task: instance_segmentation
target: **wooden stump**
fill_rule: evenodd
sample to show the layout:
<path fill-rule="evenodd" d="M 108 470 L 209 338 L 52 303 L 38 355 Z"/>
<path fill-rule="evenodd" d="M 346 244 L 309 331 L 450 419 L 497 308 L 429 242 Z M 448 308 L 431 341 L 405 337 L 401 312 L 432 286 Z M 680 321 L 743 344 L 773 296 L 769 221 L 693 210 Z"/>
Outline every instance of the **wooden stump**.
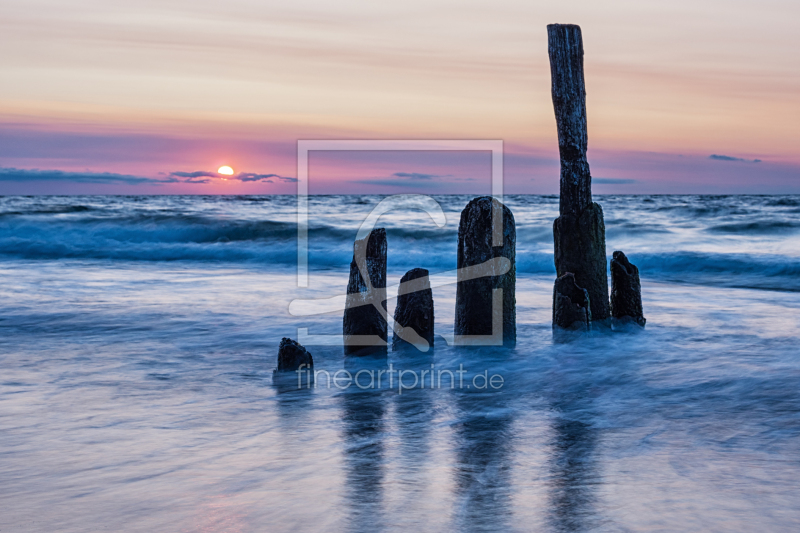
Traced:
<path fill-rule="evenodd" d="M 313 359 L 310 353 L 299 343 L 289 338 L 283 337 L 280 343 L 278 354 L 278 365 L 273 373 L 292 372 L 297 371 L 301 365 L 305 365 L 304 370 L 313 370 Z"/>
<path fill-rule="evenodd" d="M 430 286 L 428 269 L 416 268 L 409 271 L 402 277 L 400 286 L 398 290 L 398 298 L 394 316 L 395 326 L 392 344 L 394 350 L 399 350 L 406 347 L 413 346 L 421 351 L 426 352 L 433 347 L 434 337 L 434 310 L 432 292 Z"/>
<path fill-rule="evenodd" d="M 354 242 L 354 254 L 350 269 L 350 276 L 347 288 L 347 297 L 343 319 L 344 351 L 345 355 L 364 355 L 387 352 L 388 331 L 386 318 L 386 281 L 387 247 L 385 228 L 378 228 L 371 231 L 370 236 Z"/>
<path fill-rule="evenodd" d="M 557 276 L 560 277 L 568 273 L 574 274 L 576 283 L 587 290 L 590 296 L 592 320 L 602 320 L 609 317 L 608 284 L 605 249 L 606 249 L 603 212 L 600 204 L 592 203 L 578 216 L 571 214 L 564 214 L 554 221 L 554 256 Z"/>
<path fill-rule="evenodd" d="M 558 327 L 566 329 L 589 330 L 591 321 L 591 315 L 590 298 L 586 290 L 576 284 L 575 276 L 571 273 L 567 273 L 557 279 L 554 285 L 553 302 L 553 328 Z"/>
<path fill-rule="evenodd" d="M 458 276 L 456 302 L 455 336 L 492 336 L 493 325 L 502 322 L 502 344 L 511 346 L 516 343 L 516 329 L 515 286 L 516 277 L 515 256 L 516 230 L 514 218 L 510 209 L 492 197 L 485 196 L 472 199 L 461 213 L 458 238 Z M 502 238 L 499 243 L 493 241 L 493 212 L 498 213 Z M 504 258 L 510 262 L 509 268 L 502 272 L 497 272 L 498 261 L 491 261 L 497 258 Z M 502 290 L 502 305 L 494 305 L 494 290 Z"/>
<path fill-rule="evenodd" d="M 613 319 L 625 322 L 633 322 L 643 327 L 647 324 L 643 312 L 641 293 L 641 287 L 638 268 L 629 261 L 622 251 L 614 251 L 610 266 L 612 280 L 611 299 L 611 311 Z"/>

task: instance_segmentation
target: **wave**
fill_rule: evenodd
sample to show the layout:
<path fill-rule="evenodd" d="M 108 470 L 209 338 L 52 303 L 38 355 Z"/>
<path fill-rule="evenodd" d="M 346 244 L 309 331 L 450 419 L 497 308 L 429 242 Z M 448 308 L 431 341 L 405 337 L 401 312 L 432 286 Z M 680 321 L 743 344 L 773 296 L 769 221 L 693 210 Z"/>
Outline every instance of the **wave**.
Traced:
<path fill-rule="evenodd" d="M 292 269 L 297 261 L 296 203 L 294 197 L 162 197 L 0 198 L 0 258 L 35 260 L 75 259 L 141 261 L 201 261 L 272 264 Z M 787 214 L 796 199 L 789 197 L 669 197 L 604 197 L 609 254 L 620 246 L 640 269 L 643 280 L 667 279 L 701 283 L 743 284 L 793 290 L 800 284 L 800 259 L 782 252 L 800 225 L 800 220 Z M 466 197 L 448 197 L 441 199 L 449 224 L 439 229 L 426 216 L 421 219 L 406 213 L 388 215 L 378 224 L 387 228 L 390 269 L 427 268 L 433 272 L 456 269 L 457 221 Z M 358 222 L 380 198 L 376 196 L 333 196 L 309 198 L 312 213 L 308 244 L 310 268 L 348 269 Z M 507 197 L 517 219 L 517 274 L 555 276 L 552 249 L 552 220 L 557 214 L 557 197 Z M 710 218 L 703 222 L 675 211 L 699 209 L 726 215 L 737 209 L 758 213 L 751 219 Z M 695 247 L 704 232 L 709 240 L 709 252 L 680 251 Z M 786 235 L 776 246 L 765 246 L 764 234 Z M 733 250 L 760 250 L 761 254 L 725 253 L 729 240 Z M 770 203 L 780 203 L 780 207 L 764 207 Z M 663 207 L 674 211 L 659 211 Z"/>
<path fill-rule="evenodd" d="M 694 218 L 717 217 L 724 216 L 745 215 L 752 214 L 751 210 L 741 205 L 667 205 L 651 208 L 655 211 L 662 212 L 669 212 Z"/>
<path fill-rule="evenodd" d="M 631 253 L 628 258 L 639 268 L 642 278 L 653 277 L 672 277 L 680 275 L 690 282 L 693 274 L 757 275 L 767 277 L 800 277 L 800 258 L 796 258 L 779 255 L 763 255 L 691 252 L 686 251 L 663 253 Z M 528 252 L 517 250 L 517 271 L 527 273 L 555 273 L 552 254 L 541 252 Z M 610 259 L 613 250 L 609 249 L 608 258 Z"/>
<path fill-rule="evenodd" d="M 155 261 L 193 261 L 273 264 L 291 269 L 297 262 L 294 228 L 289 229 L 287 225 L 261 222 L 216 229 L 212 231 L 191 234 L 191 241 L 182 240 L 168 230 L 160 229 L 162 240 L 154 240 L 153 233 L 143 236 L 140 228 L 135 239 L 130 238 L 137 229 L 116 230 L 103 234 L 98 231 L 80 233 L 27 236 L 0 234 L 0 256 L 34 260 L 80 259 L 94 260 Z M 684 252 L 678 251 L 658 253 L 630 253 L 629 258 L 639 268 L 643 282 L 662 279 L 692 283 L 750 286 L 783 290 L 800 290 L 800 258 L 777 255 Z M 389 269 L 406 269 L 421 267 L 437 272 L 456 269 L 456 241 L 432 243 L 407 242 L 389 237 Z M 311 268 L 344 270 L 348 268 L 352 255 L 352 238 L 321 238 L 311 232 L 309 243 L 309 264 Z M 556 275 L 552 253 L 522 246 L 517 249 L 516 265 L 518 278 L 527 275 Z M 283 238 L 275 238 L 274 234 L 283 232 Z M 234 237 L 228 241 L 220 236 Z"/>
<path fill-rule="evenodd" d="M 800 207 L 800 198 L 796 197 L 782 197 L 780 198 L 771 198 L 766 201 L 765 205 L 769 206 L 784 207 Z"/>
<path fill-rule="evenodd" d="M 771 220 L 762 220 L 760 221 L 744 222 L 736 223 L 722 224 L 709 227 L 706 231 L 720 233 L 741 233 L 764 234 L 779 233 L 796 230 L 800 227 L 800 223 L 791 221 Z"/>
<path fill-rule="evenodd" d="M 0 224 L 0 239 L 8 235 L 25 238 L 67 241 L 71 239 L 98 238 L 128 242 L 190 242 L 197 243 L 268 239 L 287 239 L 296 237 L 296 223 L 273 221 L 221 220 L 198 216 L 153 214 L 136 216 L 83 218 L 72 220 L 52 220 L 42 223 L 24 220 L 11 223 Z"/>
<path fill-rule="evenodd" d="M 771 254 L 752 254 L 676 252 L 672 253 L 632 254 L 628 257 L 639 269 L 643 284 L 648 279 L 674 281 L 697 284 L 753 288 L 782 291 L 800 291 L 800 258 Z"/>
<path fill-rule="evenodd" d="M 151 214 L 126 214 L 122 216 L 82 216 L 78 218 L 65 218 L 53 217 L 42 219 L 25 216 L 0 219 L 0 255 L 28 259 L 48 259 L 71 258 L 144 260 L 262 260 L 289 255 L 282 250 L 297 240 L 296 223 L 283 221 L 222 219 L 204 216 L 183 214 L 178 215 L 155 212 Z M 324 228 L 334 238 L 341 238 L 334 229 Z M 91 210 L 70 211 L 84 214 Z M 268 256 L 263 253 L 266 249 L 270 250 Z"/>
<path fill-rule="evenodd" d="M 56 214 L 79 213 L 84 213 L 95 209 L 91 207 L 82 205 L 68 205 L 64 206 L 43 206 L 38 208 L 34 207 L 26 210 L 0 211 L 0 217 L 7 216 L 32 215 L 49 215 Z"/>
<path fill-rule="evenodd" d="M 611 239 L 620 236 L 655 234 L 668 234 L 673 232 L 671 230 L 659 224 L 634 223 L 627 222 L 618 224 L 606 223 L 606 238 Z"/>
<path fill-rule="evenodd" d="M 225 242 L 211 243 L 128 243 L 110 242 L 98 239 L 90 243 L 32 240 L 13 238 L 0 239 L 0 255 L 24 259 L 86 259 L 144 261 L 223 261 L 227 262 L 250 261 L 269 263 L 288 264 L 296 262 L 296 249 L 289 247 L 268 247 L 234 245 Z"/>

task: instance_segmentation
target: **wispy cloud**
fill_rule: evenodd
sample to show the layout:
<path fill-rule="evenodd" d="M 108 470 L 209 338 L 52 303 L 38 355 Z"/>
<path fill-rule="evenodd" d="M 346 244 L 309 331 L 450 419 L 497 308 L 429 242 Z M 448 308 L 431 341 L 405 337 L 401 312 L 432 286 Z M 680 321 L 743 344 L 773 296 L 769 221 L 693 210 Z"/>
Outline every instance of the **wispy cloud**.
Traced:
<path fill-rule="evenodd" d="M 353 180 L 357 183 L 397 187 L 409 186 L 430 188 L 439 187 L 453 181 L 465 181 L 456 179 L 447 179 L 454 178 L 452 174 L 443 175 L 413 172 L 396 172 L 387 177 L 379 177 L 357 180 Z M 466 181 L 472 181 L 471 178 Z"/>
<path fill-rule="evenodd" d="M 709 159 L 721 161 L 743 162 L 750 163 L 759 163 L 762 161 L 759 159 L 755 159 L 751 160 L 724 155 L 713 154 L 709 156 Z"/>
<path fill-rule="evenodd" d="M 596 184 L 609 184 L 607 185 L 616 184 L 632 184 L 638 181 L 634 179 L 612 178 L 592 178 L 592 182 Z"/>
<path fill-rule="evenodd" d="M 125 184 L 130 185 L 175 183 L 181 181 L 175 177 L 171 176 L 164 178 L 150 178 L 131 175 L 105 172 L 80 172 L 55 170 L 0 168 L 0 181 L 14 182 L 52 181 L 95 184 Z"/>
<path fill-rule="evenodd" d="M 218 173 L 207 171 L 176 171 L 160 178 L 155 178 L 107 172 L 94 172 L 86 171 L 82 172 L 58 170 L 25 169 L 9 168 L 0 168 L 0 182 L 16 182 L 20 183 L 41 182 L 64 182 L 90 184 L 147 185 L 175 184 L 179 183 L 192 184 L 208 184 L 215 178 L 221 177 Z M 282 182 L 296 182 L 297 178 L 281 176 L 276 174 L 241 173 L 227 178 L 247 182 L 267 182 L 271 183 L 275 180 Z"/>
<path fill-rule="evenodd" d="M 230 179 L 235 179 L 244 182 L 266 182 L 273 183 L 275 178 L 283 182 L 296 182 L 297 178 L 281 176 L 276 174 L 268 174 L 246 173 L 240 173 Z"/>
<path fill-rule="evenodd" d="M 193 179 L 207 177 L 212 178 L 220 176 L 215 172 L 201 171 L 187 172 L 177 171 L 170 173 L 170 176 L 178 177 L 187 178 Z"/>
<path fill-rule="evenodd" d="M 216 172 L 210 171 L 193 171 L 189 172 L 183 171 L 170 172 L 170 176 L 176 178 L 186 178 L 182 183 L 207 183 L 212 180 L 204 178 L 220 178 L 228 180 L 237 180 L 243 182 L 260 182 L 273 183 L 277 180 L 284 182 L 296 182 L 297 178 L 283 176 L 276 174 L 263 174 L 243 172 L 237 174 L 233 176 L 223 176 Z"/>
<path fill-rule="evenodd" d="M 377 178 L 375 179 L 368 179 L 356 180 L 353 182 L 361 184 L 384 186 L 399 187 L 409 187 L 407 186 L 430 188 L 436 188 L 441 186 L 442 184 L 437 182 L 420 180 L 420 181 L 409 182 L 408 180 L 399 179 Z"/>
<path fill-rule="evenodd" d="M 452 175 L 441 175 L 421 173 L 411 172 L 397 172 L 392 174 L 391 178 L 406 178 L 416 180 L 428 180 L 440 178 L 445 178 L 452 177 Z"/>

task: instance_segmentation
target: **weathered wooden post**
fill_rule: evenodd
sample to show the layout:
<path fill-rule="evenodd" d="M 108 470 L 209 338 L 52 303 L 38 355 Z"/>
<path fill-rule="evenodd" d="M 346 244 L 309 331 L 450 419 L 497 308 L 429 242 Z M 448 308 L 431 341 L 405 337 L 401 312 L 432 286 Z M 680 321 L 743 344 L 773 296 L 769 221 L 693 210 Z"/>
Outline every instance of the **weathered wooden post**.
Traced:
<path fill-rule="evenodd" d="M 307 370 L 313 371 L 313 358 L 306 348 L 292 339 L 285 337 L 281 340 L 279 347 L 277 368 L 274 371 L 275 374 L 286 372 L 295 372 L 300 369 L 301 365 Z"/>
<path fill-rule="evenodd" d="M 591 320 L 590 301 L 586 290 L 576 285 L 574 274 L 567 273 L 557 279 L 554 285 L 553 299 L 554 299 L 552 320 L 554 325 L 565 329 L 588 330 Z"/>
<path fill-rule="evenodd" d="M 406 273 L 402 278 L 398 291 L 398 298 L 394 316 L 395 326 L 392 344 L 394 350 L 398 350 L 412 345 L 424 353 L 433 348 L 434 338 L 434 312 L 432 291 L 430 286 L 428 269 L 414 268 Z"/>
<path fill-rule="evenodd" d="M 372 230 L 368 236 L 354 242 L 354 254 L 351 264 L 343 322 L 344 348 L 345 355 L 387 354 L 388 330 L 386 316 L 386 285 L 387 251 L 386 231 L 383 227 Z"/>
<path fill-rule="evenodd" d="M 643 314 L 640 279 L 638 268 L 630 262 L 622 251 L 614 251 L 612 257 L 610 268 L 612 281 L 611 298 L 611 313 L 614 320 L 620 322 L 634 322 L 643 328 L 647 322 Z"/>
<path fill-rule="evenodd" d="M 604 220 L 601 206 L 592 201 L 590 168 L 586 157 L 587 145 L 587 127 L 582 37 L 580 27 L 576 25 L 548 24 L 548 37 L 552 84 L 552 95 L 557 125 L 561 168 L 560 187 L 560 215 L 554 222 L 555 267 L 559 278 L 568 273 L 574 273 L 574 282 L 588 292 L 592 321 L 605 321 L 609 316 L 609 303 Z M 566 302 L 563 298 L 554 300 L 554 318 L 557 314 L 559 302 Z"/>
<path fill-rule="evenodd" d="M 515 288 L 516 276 L 515 255 L 516 235 L 514 218 L 510 209 L 492 197 L 484 196 L 471 200 L 461 213 L 458 238 L 456 312 L 455 321 L 455 335 L 461 337 L 463 344 L 483 344 L 481 337 L 500 336 L 502 327 L 502 345 L 513 346 L 516 342 L 516 325 Z M 497 217 L 498 231 L 502 228 L 502 242 L 493 242 L 495 213 Z"/>

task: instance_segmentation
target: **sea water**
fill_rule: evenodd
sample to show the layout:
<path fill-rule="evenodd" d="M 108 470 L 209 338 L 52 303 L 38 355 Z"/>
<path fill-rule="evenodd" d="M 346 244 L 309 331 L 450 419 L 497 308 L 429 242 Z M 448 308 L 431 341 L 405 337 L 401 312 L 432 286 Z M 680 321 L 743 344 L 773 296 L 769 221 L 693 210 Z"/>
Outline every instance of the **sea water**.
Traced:
<path fill-rule="evenodd" d="M 553 267 L 552 223 L 558 212 L 557 196 L 505 196 L 517 228 L 517 346 L 511 349 L 450 347 L 441 336 L 429 353 L 393 352 L 376 369 L 464 371 L 462 379 L 402 388 L 383 380 L 371 388 L 319 378 L 310 386 L 273 378 L 279 339 L 298 336 L 298 328 L 333 341 L 310 347 L 317 371 L 341 375 L 348 370 L 335 336 L 341 334 L 341 309 L 320 307 L 324 314 L 289 313 L 290 305 L 315 310 L 314 301 L 344 294 L 354 238 L 362 221 L 383 198 L 375 196 L 316 196 L 309 198 L 308 287 L 297 287 L 297 200 L 290 196 L 71 197 L 0 197 L 0 531 L 797 531 L 800 521 L 800 196 L 597 196 L 605 211 L 608 253 L 621 249 L 640 270 L 647 328 L 643 330 L 596 331 L 565 342 L 554 342 L 551 327 Z M 388 283 L 395 286 L 406 270 L 421 266 L 432 273 L 436 333 L 445 337 L 453 333 L 458 220 L 469 196 L 434 196 L 447 218 L 443 228 L 417 209 L 389 212 L 379 220 L 388 233 Z M 478 375 L 499 376 L 488 388 Z"/>

